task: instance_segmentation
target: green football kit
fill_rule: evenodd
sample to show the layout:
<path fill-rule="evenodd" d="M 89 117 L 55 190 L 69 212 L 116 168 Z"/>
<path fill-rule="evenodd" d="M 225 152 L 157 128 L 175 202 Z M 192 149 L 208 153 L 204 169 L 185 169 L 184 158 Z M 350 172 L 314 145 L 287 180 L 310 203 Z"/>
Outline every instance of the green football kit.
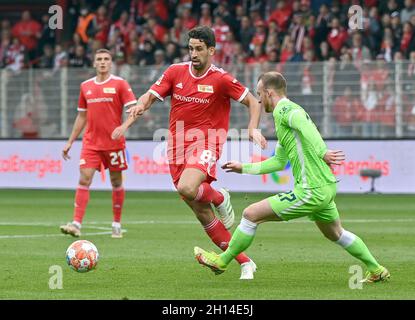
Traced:
<path fill-rule="evenodd" d="M 306 216 L 313 220 L 330 222 L 336 220 L 339 216 L 334 200 L 336 193 L 336 180 L 330 168 L 323 159 L 326 152 L 327 147 L 315 125 L 303 108 L 286 98 L 282 98 L 278 103 L 273 112 L 278 143 L 273 157 L 261 162 L 243 164 L 242 173 L 253 174 L 265 174 L 282 170 L 286 167 L 288 161 L 290 161 L 295 182 L 294 191 L 282 192 L 267 198 L 274 212 L 284 221 Z"/>

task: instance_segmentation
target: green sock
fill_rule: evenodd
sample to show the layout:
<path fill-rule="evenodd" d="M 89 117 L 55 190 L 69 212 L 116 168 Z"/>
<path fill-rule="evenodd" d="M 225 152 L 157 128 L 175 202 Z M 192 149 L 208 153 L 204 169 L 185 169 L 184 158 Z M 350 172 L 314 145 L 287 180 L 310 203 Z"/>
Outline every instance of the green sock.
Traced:
<path fill-rule="evenodd" d="M 340 238 L 337 242 L 340 245 L 350 254 L 364 263 L 369 271 L 373 273 L 378 272 L 381 266 L 372 255 L 362 239 L 352 233 L 348 231 L 344 230 Z"/>
<path fill-rule="evenodd" d="M 221 260 L 227 265 L 240 253 L 246 250 L 251 244 L 255 236 L 254 234 L 252 235 L 247 234 L 240 230 L 240 227 L 238 227 L 233 234 L 228 247 L 225 252 L 223 252 L 220 256 Z"/>

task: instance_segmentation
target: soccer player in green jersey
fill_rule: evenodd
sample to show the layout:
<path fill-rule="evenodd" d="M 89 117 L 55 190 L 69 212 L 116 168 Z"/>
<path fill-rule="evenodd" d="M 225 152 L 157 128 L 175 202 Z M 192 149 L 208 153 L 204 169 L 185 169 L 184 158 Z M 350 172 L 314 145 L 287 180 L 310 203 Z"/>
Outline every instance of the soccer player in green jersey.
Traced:
<path fill-rule="evenodd" d="M 239 225 L 233 234 L 232 238 L 226 251 L 219 255 L 212 252 L 208 252 L 198 247 L 194 248 L 195 256 L 199 263 L 208 267 L 217 274 L 223 273 L 231 261 L 241 252 L 245 251 L 251 244 L 254 238 L 258 224 L 269 221 L 287 221 L 301 217 L 308 216 L 310 220 L 314 221 L 325 237 L 341 246 L 350 254 L 364 263 L 368 270 L 362 282 L 375 282 L 387 280 L 390 276 L 389 271 L 377 262 L 361 238 L 342 227 L 334 199 L 336 194 L 336 180 L 328 165 L 339 165 L 346 157 L 341 150 L 328 150 L 317 128 L 303 108 L 290 100 L 286 96 L 286 81 L 280 73 L 274 72 L 268 72 L 259 77 L 257 85 L 257 95 L 266 112 L 273 114 L 278 144 L 274 156 L 264 161 L 257 163 L 240 163 L 232 160 L 221 167 L 228 172 L 251 174 L 266 174 L 284 169 L 290 160 L 295 181 L 294 191 L 280 193 L 248 206 L 243 212 L 243 216 Z"/>

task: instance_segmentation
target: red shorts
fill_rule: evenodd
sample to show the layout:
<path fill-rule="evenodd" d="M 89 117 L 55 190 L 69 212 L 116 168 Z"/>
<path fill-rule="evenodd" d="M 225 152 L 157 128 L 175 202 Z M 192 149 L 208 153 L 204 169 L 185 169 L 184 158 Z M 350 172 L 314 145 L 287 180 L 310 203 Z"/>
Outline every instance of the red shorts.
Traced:
<path fill-rule="evenodd" d="M 127 169 L 128 165 L 126 159 L 125 149 L 100 151 L 88 149 L 82 149 L 80 159 L 80 168 L 94 168 L 100 170 L 102 162 L 105 169 L 109 169 L 111 171 L 122 171 Z"/>
<path fill-rule="evenodd" d="M 198 169 L 203 172 L 206 176 L 205 182 L 210 183 L 216 180 L 216 159 L 213 152 L 209 150 L 204 150 L 197 153 L 197 161 L 181 161 L 185 163 L 176 163 L 172 161 L 169 162 L 170 173 L 172 177 L 174 185 L 177 187 L 179 181 L 182 174 L 185 169 L 190 168 L 194 168 Z"/>

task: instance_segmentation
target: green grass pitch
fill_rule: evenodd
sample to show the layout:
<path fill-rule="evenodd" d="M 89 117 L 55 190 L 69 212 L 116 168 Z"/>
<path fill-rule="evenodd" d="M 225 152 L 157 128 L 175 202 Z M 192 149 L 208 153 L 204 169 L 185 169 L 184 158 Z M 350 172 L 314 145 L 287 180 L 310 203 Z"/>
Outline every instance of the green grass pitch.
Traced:
<path fill-rule="evenodd" d="M 199 265 L 193 257 L 193 249 L 195 245 L 218 251 L 208 238 L 190 210 L 175 193 L 127 192 L 123 218 L 123 229 L 127 230 L 123 239 L 111 239 L 110 234 L 111 217 L 111 192 L 91 191 L 91 197 L 84 223 L 82 239 L 91 240 L 101 252 L 97 270 L 83 274 L 76 273 L 66 265 L 65 256 L 66 249 L 76 239 L 59 234 L 59 225 L 71 220 L 74 191 L 63 191 L 0 190 L 0 299 L 214 299 L 406 299 L 415 299 L 415 196 L 391 195 L 339 195 L 336 200 L 345 228 L 359 235 L 366 243 L 378 260 L 391 271 L 391 282 L 364 286 L 355 290 L 349 289 L 350 265 L 362 265 L 337 245 L 323 238 L 314 224 L 305 219 L 287 223 L 267 223 L 259 226 L 254 242 L 247 252 L 259 266 L 254 281 L 239 281 L 240 270 L 238 264 L 233 262 L 224 274 L 216 276 L 209 270 Z M 244 207 L 267 196 L 266 194 L 252 194 L 232 193 L 232 200 L 237 217 L 236 226 Z M 54 265 L 61 266 L 63 271 L 63 289 L 49 289 L 49 268 Z"/>

